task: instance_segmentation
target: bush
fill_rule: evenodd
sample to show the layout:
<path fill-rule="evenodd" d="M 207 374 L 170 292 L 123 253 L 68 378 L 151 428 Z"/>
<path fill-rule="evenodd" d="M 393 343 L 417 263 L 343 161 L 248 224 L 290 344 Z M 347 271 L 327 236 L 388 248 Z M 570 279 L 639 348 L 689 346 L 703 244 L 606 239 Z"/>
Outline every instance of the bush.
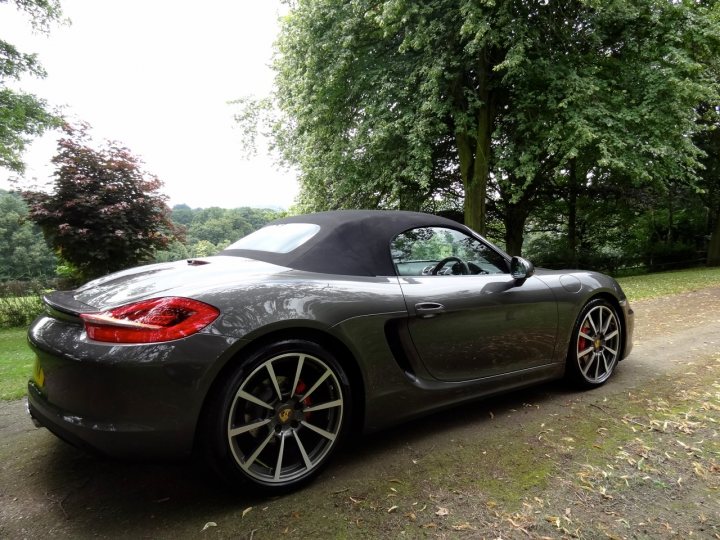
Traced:
<path fill-rule="evenodd" d="M 575 255 L 569 246 L 565 237 L 546 234 L 530 236 L 523 251 L 525 256 L 531 260 L 536 266 L 552 269 L 565 269 L 580 268 L 610 273 L 614 272 L 620 267 L 625 266 L 632 262 L 627 255 L 620 250 L 611 246 L 582 245 Z"/>
<path fill-rule="evenodd" d="M 656 272 L 691 267 L 696 266 L 703 261 L 704 253 L 698 251 L 694 245 L 680 242 L 673 242 L 671 243 L 658 243 L 648 246 L 644 254 L 645 262 L 646 267 L 652 272 Z"/>
<path fill-rule="evenodd" d="M 7 281 L 0 284 L 0 328 L 14 328 L 27 326 L 43 311 L 42 294 L 47 287 L 37 281 Z"/>
<path fill-rule="evenodd" d="M 11 297 L 0 297 L 0 328 L 13 328 L 27 326 L 43 311 L 43 305 L 41 297 L 38 294 L 33 296 Z"/>

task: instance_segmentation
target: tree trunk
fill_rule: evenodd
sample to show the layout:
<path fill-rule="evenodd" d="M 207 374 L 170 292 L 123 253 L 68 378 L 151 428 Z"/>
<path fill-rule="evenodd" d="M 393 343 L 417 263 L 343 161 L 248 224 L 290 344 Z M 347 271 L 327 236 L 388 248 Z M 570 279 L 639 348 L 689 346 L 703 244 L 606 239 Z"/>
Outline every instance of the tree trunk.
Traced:
<path fill-rule="evenodd" d="M 524 227 L 529 214 L 529 205 L 523 201 L 519 201 L 521 202 L 508 204 L 504 216 L 506 250 L 508 254 L 520 256 L 522 252 L 522 247 L 524 240 Z"/>
<path fill-rule="evenodd" d="M 707 266 L 720 266 L 720 208 L 718 211 L 715 221 L 715 226 L 713 232 L 712 232 L 708 249 L 707 260 Z"/>
<path fill-rule="evenodd" d="M 407 189 L 403 188 L 398 197 L 398 210 L 419 212 L 421 209 L 421 203 L 420 198 L 417 193 L 415 193 Z"/>
<path fill-rule="evenodd" d="M 492 94 L 488 86 L 488 63 L 483 52 L 478 69 L 478 83 L 477 98 L 481 104 L 475 114 L 475 133 L 468 130 L 457 130 L 456 135 L 456 142 L 459 156 L 461 177 L 465 194 L 464 205 L 464 212 L 465 224 L 482 235 L 486 234 L 486 207 L 487 185 L 490 168 L 491 139 L 493 128 L 493 113 Z M 463 92 L 462 85 L 458 84 L 455 89 L 455 105 L 461 115 L 467 111 L 467 104 Z"/>
<path fill-rule="evenodd" d="M 578 191 L 577 164 L 574 158 L 570 163 L 569 169 L 568 188 L 568 247 L 571 255 L 570 266 L 574 268 L 578 266 L 577 239 L 577 205 Z"/>
<path fill-rule="evenodd" d="M 482 235 L 486 235 L 486 205 L 487 185 L 490 168 L 490 155 L 492 128 L 492 123 L 489 92 L 484 92 L 485 102 L 479 112 L 476 139 L 475 162 L 473 169 L 473 175 L 470 183 L 466 188 L 466 195 L 464 208 L 466 223 Z"/>
<path fill-rule="evenodd" d="M 464 220 L 466 225 L 483 236 L 486 232 L 486 202 L 487 180 L 489 172 L 489 164 L 488 157 L 490 142 L 490 131 L 484 134 L 485 140 L 478 140 L 473 151 L 470 137 L 464 133 L 456 135 L 462 181 L 465 194 L 464 203 Z M 477 134 L 480 135 L 480 129 Z"/>
<path fill-rule="evenodd" d="M 673 203 L 674 195 L 671 191 L 669 194 L 667 206 L 668 212 L 668 228 L 666 238 L 666 242 L 669 246 L 671 244 L 673 239 L 674 217 L 674 210 Z"/>

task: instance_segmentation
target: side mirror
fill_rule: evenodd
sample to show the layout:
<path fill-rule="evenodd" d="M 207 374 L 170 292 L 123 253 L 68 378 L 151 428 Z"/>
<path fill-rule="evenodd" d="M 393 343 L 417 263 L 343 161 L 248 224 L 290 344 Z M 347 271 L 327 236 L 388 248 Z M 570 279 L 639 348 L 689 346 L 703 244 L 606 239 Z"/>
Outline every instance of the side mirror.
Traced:
<path fill-rule="evenodd" d="M 535 268 L 533 264 L 529 261 L 521 257 L 513 256 L 511 260 L 511 274 L 514 279 L 519 280 L 524 280 L 530 277 L 534 274 Z"/>

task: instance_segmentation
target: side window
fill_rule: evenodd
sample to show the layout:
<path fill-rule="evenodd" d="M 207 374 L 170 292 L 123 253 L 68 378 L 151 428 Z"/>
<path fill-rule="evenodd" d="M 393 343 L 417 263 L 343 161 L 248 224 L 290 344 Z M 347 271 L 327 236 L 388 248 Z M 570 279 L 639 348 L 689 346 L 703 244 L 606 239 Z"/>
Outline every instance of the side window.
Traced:
<path fill-rule="evenodd" d="M 391 253 L 398 275 L 403 276 L 438 275 L 467 275 L 508 273 L 507 262 L 500 254 L 482 242 L 457 230 L 439 227 L 424 227 L 410 230 L 400 234 L 391 243 Z"/>

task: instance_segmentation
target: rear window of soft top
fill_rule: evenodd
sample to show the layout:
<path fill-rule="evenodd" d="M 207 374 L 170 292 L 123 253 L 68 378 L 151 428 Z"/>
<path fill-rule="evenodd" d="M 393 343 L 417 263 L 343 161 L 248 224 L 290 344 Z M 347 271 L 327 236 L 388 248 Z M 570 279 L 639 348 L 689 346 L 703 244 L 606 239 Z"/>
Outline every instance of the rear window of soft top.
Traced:
<path fill-rule="evenodd" d="M 226 250 L 252 250 L 279 253 L 288 253 L 299 247 L 309 240 L 319 232 L 320 226 L 316 224 L 302 223 L 284 223 L 264 227 L 244 237 L 227 247 Z"/>

